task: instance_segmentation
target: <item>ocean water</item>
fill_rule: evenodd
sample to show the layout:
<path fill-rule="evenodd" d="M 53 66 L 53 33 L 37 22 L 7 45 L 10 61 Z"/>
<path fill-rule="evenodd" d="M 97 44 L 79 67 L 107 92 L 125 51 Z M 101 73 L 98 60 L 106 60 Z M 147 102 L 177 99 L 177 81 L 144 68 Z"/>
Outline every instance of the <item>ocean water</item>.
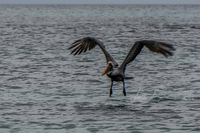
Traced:
<path fill-rule="evenodd" d="M 0 133 L 81 133 L 159 133 L 163 132 L 174 133 L 200 132 L 200 53 L 200 5 L 0 5 Z M 106 65 L 105 59 L 101 50 L 97 47 L 79 56 L 72 56 L 67 48 L 76 40 L 87 36 L 95 37 L 103 42 L 106 48 L 116 61 L 120 64 L 123 60 L 135 41 L 146 39 L 151 40 L 161 41 L 173 44 L 176 49 L 174 56 L 167 58 L 161 55 L 152 53 L 145 48 L 141 52 L 134 61 L 127 66 L 126 75 L 135 77 L 134 79 L 126 81 L 126 87 L 127 95 L 125 98 L 122 93 L 122 83 L 114 83 L 112 97 L 109 97 L 110 80 L 107 76 L 100 76 Z"/>

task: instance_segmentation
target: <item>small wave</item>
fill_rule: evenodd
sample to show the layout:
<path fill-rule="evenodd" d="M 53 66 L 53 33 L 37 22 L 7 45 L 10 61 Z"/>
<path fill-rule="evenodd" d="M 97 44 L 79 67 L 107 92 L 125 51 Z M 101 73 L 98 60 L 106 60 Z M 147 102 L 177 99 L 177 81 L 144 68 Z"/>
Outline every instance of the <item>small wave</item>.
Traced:
<path fill-rule="evenodd" d="M 149 101 L 150 99 L 148 97 L 144 96 L 132 96 L 134 97 L 130 97 L 130 102 L 133 103 L 139 103 L 137 102 L 145 103 Z"/>

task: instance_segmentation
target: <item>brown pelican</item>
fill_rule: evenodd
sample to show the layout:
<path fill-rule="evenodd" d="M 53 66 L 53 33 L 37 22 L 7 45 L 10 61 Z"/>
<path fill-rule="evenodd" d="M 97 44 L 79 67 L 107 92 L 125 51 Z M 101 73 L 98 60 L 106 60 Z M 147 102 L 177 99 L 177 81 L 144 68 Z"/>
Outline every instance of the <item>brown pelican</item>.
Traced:
<path fill-rule="evenodd" d="M 123 83 L 123 92 L 124 96 L 126 96 L 125 83 L 124 79 L 130 79 L 133 77 L 126 77 L 124 73 L 125 73 L 126 65 L 135 59 L 136 57 L 140 52 L 143 47 L 146 46 L 150 51 L 159 53 L 165 56 L 165 57 L 172 56 L 173 54 L 171 51 L 175 50 L 173 46 L 170 44 L 165 43 L 161 42 L 154 41 L 148 40 L 144 40 L 135 42 L 124 60 L 120 66 L 119 67 L 117 63 L 107 51 L 105 48 L 105 47 L 102 42 L 97 39 L 93 37 L 85 37 L 74 42 L 71 47 L 67 48 L 69 49 L 73 49 L 71 52 L 71 54 L 77 55 L 87 51 L 92 49 L 97 45 L 100 47 L 106 57 L 107 65 L 105 69 L 102 74 L 102 76 L 106 74 L 111 80 L 110 93 L 109 95 L 111 96 L 113 92 L 112 90 L 113 82 L 114 81 L 118 81 L 116 82 L 122 81 Z"/>

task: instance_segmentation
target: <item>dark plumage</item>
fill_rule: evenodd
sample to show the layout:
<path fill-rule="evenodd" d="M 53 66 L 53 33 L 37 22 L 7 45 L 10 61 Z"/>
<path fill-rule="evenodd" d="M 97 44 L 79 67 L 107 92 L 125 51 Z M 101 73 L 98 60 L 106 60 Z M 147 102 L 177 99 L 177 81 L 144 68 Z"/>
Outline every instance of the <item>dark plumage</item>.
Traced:
<path fill-rule="evenodd" d="M 107 63 L 107 67 L 106 68 L 102 74 L 102 77 L 105 73 L 111 80 L 110 92 L 110 96 L 112 95 L 112 91 L 113 81 L 122 81 L 123 83 L 123 93 L 125 97 L 126 95 L 125 84 L 124 80 L 127 79 L 131 79 L 131 77 L 125 77 L 125 73 L 124 75 L 125 69 L 127 64 L 134 60 L 144 46 L 146 46 L 150 51 L 159 53 L 165 56 L 166 57 L 171 56 L 174 54 L 170 51 L 174 51 L 175 50 L 173 46 L 170 44 L 165 43 L 161 42 L 146 40 L 139 41 L 135 42 L 126 57 L 122 63 L 119 67 L 117 63 L 106 50 L 105 47 L 102 42 L 92 37 L 85 37 L 72 43 L 72 46 L 68 48 L 69 50 L 72 49 L 71 54 L 77 55 L 85 52 L 88 50 L 90 50 L 96 46 L 97 45 L 100 47 L 104 54 L 106 58 Z"/>

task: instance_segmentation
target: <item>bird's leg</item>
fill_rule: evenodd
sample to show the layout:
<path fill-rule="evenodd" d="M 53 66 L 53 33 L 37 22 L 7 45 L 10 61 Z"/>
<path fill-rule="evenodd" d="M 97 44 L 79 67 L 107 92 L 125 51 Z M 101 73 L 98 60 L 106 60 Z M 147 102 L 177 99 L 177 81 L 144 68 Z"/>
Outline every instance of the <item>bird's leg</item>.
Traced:
<path fill-rule="evenodd" d="M 124 96 L 126 96 L 125 83 L 123 79 L 123 92 Z"/>
<path fill-rule="evenodd" d="M 111 80 L 110 92 L 109 97 L 110 95 L 110 98 L 113 93 L 112 88 L 113 84 L 113 80 Z"/>

